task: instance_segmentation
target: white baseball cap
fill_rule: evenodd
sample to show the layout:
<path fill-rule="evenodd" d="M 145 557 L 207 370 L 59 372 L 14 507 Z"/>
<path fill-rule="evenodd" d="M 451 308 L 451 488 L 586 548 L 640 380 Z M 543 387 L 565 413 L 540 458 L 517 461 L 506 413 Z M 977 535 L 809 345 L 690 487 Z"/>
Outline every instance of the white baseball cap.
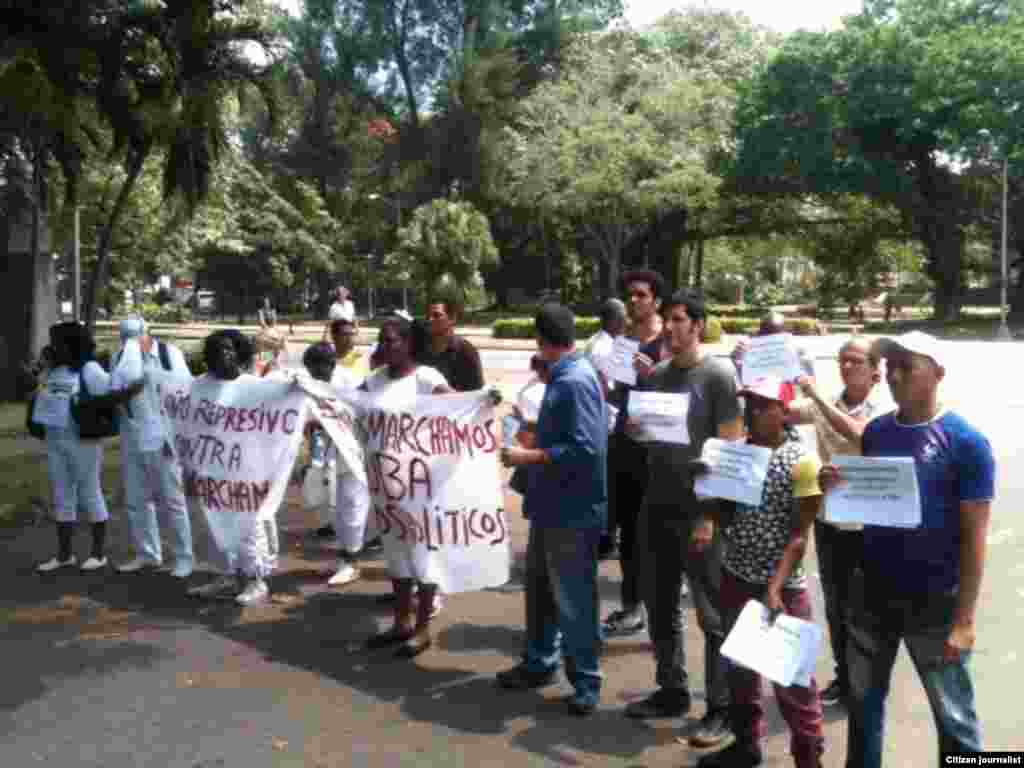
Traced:
<path fill-rule="evenodd" d="M 119 328 L 121 341 L 123 341 L 145 335 L 147 329 L 146 324 L 143 318 L 139 316 L 129 316 L 122 320 Z"/>
<path fill-rule="evenodd" d="M 946 343 L 930 335 L 920 331 L 912 331 L 899 336 L 879 339 L 874 342 L 874 347 L 880 357 L 885 357 L 893 352 L 904 351 L 929 357 L 938 365 L 942 365 L 945 355 Z"/>

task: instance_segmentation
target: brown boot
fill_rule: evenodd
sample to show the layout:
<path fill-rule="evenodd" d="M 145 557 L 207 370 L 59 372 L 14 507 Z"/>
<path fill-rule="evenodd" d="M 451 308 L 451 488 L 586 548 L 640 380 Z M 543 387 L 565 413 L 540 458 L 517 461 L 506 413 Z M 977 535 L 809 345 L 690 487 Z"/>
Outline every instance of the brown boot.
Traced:
<path fill-rule="evenodd" d="M 437 585 L 420 583 L 418 590 L 418 599 L 416 605 L 416 624 L 414 633 L 396 650 L 396 656 L 403 658 L 414 658 L 432 646 L 432 634 L 430 626 L 431 615 L 435 596 L 437 592 Z"/>
<path fill-rule="evenodd" d="M 416 629 L 416 615 L 414 611 L 413 580 L 409 579 L 393 579 L 393 585 L 396 596 L 394 618 L 394 623 L 389 629 L 371 637 L 367 642 L 367 647 L 373 649 L 383 648 L 398 643 L 404 643 L 414 636 Z"/>

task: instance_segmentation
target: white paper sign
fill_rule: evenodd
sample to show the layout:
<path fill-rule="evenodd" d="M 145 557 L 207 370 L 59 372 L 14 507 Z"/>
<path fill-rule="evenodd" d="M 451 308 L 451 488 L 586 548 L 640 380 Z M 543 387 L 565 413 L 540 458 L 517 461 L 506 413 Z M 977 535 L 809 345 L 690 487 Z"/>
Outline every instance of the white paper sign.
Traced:
<path fill-rule="evenodd" d="M 497 456 L 499 430 L 488 394 L 484 391 L 449 395 L 423 395 L 398 405 L 392 400 L 369 397 L 361 420 L 366 431 L 367 468 L 374 523 L 381 536 L 392 576 L 411 578 L 438 584 L 443 592 L 454 593 L 499 586 L 509 581 L 511 560 L 510 531 L 504 510 Z"/>
<path fill-rule="evenodd" d="M 622 336 L 617 336 L 613 342 L 612 355 L 609 367 L 611 378 L 634 387 L 636 383 L 636 371 L 634 367 L 634 358 L 639 351 L 640 345 L 638 341 Z"/>
<path fill-rule="evenodd" d="M 721 653 L 738 664 L 752 670 L 785 687 L 795 684 L 809 686 L 810 676 L 822 644 L 824 630 L 816 624 L 784 614 L 777 616 L 774 622 L 769 622 L 769 612 L 766 605 L 751 599 L 744 607 L 732 629 L 722 645 Z"/>
<path fill-rule="evenodd" d="M 727 441 L 716 438 L 710 438 L 705 441 L 700 458 L 710 466 L 710 472 L 697 477 L 694 484 L 695 494 L 699 497 L 728 499 L 753 506 L 760 504 L 767 470 L 773 453 L 771 449 L 738 441 Z"/>
<path fill-rule="evenodd" d="M 921 504 L 913 457 L 865 457 L 837 455 L 832 460 L 843 478 L 843 482 L 828 492 L 825 498 L 825 520 L 837 523 L 858 523 L 877 526 L 900 527 L 919 527 L 922 521 Z"/>
<path fill-rule="evenodd" d="M 803 374 L 797 350 L 791 334 L 782 333 L 750 338 L 750 347 L 743 356 L 742 365 L 742 383 L 747 385 L 767 376 L 775 376 L 784 381 L 793 381 Z"/>
<path fill-rule="evenodd" d="M 690 393 L 678 393 L 630 391 L 628 402 L 628 416 L 638 429 L 632 436 L 638 441 L 655 441 L 688 445 L 690 441 L 687 423 Z"/>
<path fill-rule="evenodd" d="M 206 375 L 190 381 L 161 371 L 150 371 L 158 393 L 167 436 L 173 436 L 173 448 L 182 465 L 184 493 L 193 519 L 208 531 L 210 539 L 197 535 L 197 555 L 221 565 L 224 554 L 238 551 L 241 539 L 254 522 L 272 519 L 282 503 L 301 444 L 308 410 L 307 395 L 289 382 L 269 381 L 245 375 L 233 381 L 222 381 Z"/>

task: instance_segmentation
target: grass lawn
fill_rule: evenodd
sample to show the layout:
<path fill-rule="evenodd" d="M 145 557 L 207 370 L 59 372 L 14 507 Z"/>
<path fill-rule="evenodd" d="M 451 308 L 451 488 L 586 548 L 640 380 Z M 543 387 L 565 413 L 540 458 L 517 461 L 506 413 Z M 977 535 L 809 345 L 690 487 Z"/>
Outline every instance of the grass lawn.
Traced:
<path fill-rule="evenodd" d="M 4 491 L 0 501 L 0 527 L 11 527 L 31 522 L 34 518 L 33 500 L 43 500 L 48 506 L 51 495 L 47 470 L 45 443 L 29 436 L 25 430 L 25 405 L 21 403 L 0 403 L 0 486 Z M 111 499 L 120 497 L 120 463 L 119 440 L 115 439 L 106 441 L 102 479 L 102 487 L 109 503 Z"/>

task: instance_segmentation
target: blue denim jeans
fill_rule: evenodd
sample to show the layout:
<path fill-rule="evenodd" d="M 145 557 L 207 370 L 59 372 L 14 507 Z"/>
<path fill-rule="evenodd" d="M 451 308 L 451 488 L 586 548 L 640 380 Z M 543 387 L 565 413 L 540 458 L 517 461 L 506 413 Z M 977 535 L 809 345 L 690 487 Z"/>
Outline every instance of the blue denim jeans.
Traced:
<path fill-rule="evenodd" d="M 935 593 L 907 598 L 895 597 L 879 585 L 865 586 L 863 575 L 858 574 L 851 594 L 847 654 L 851 687 L 848 718 L 848 746 L 846 768 L 881 768 L 884 751 L 885 700 L 888 694 L 892 670 L 901 641 L 905 643 L 927 695 L 936 725 L 940 751 L 982 751 L 981 734 L 975 704 L 973 684 L 969 670 L 969 653 L 956 662 L 948 663 L 943 660 L 943 647 L 951 629 L 957 597 L 956 593 Z"/>
<path fill-rule="evenodd" d="M 578 697 L 594 700 L 598 698 L 602 681 L 599 663 L 600 643 L 599 599 L 597 580 L 597 550 L 602 530 L 595 529 L 540 528 L 530 525 L 527 553 L 526 617 L 527 640 L 525 662 L 530 671 L 554 671 L 559 665 L 563 652 L 566 658 L 566 674 Z"/>

